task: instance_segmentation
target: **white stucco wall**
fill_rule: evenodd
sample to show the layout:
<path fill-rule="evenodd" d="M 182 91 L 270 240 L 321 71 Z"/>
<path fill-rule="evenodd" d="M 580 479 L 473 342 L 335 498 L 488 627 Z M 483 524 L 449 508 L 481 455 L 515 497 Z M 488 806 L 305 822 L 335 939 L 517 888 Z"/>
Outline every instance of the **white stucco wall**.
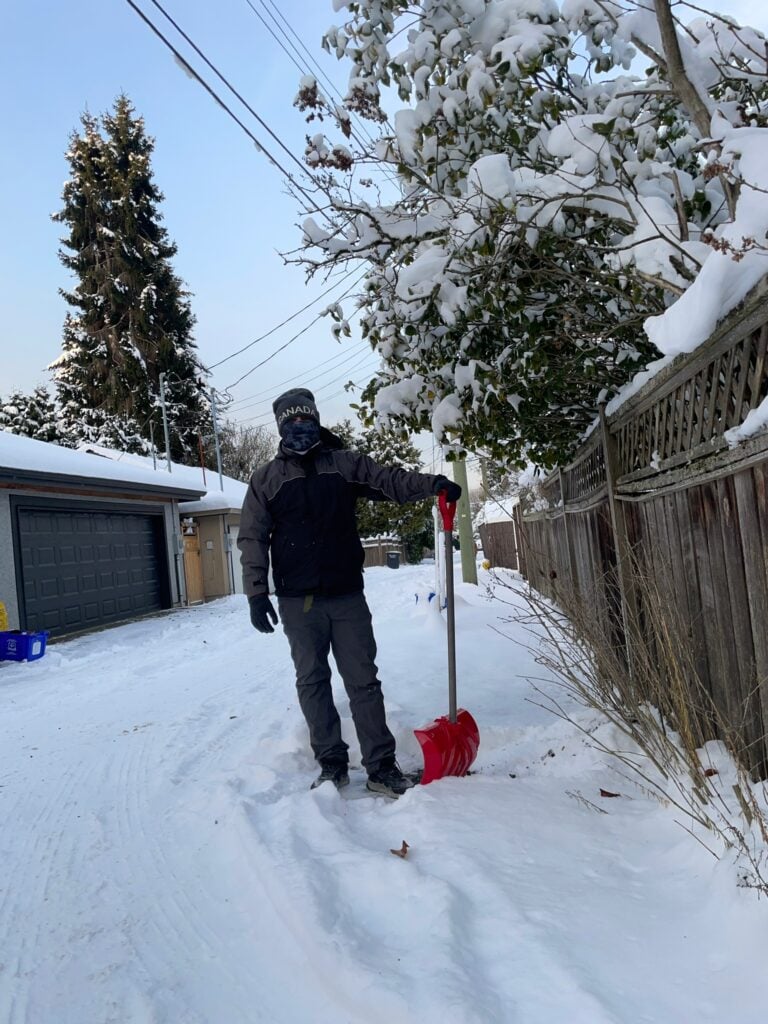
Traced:
<path fill-rule="evenodd" d="M 174 502 L 166 504 L 164 515 L 172 605 L 176 605 L 186 601 L 186 584 L 184 572 L 183 556 L 178 545 L 178 540 L 180 536 L 180 520 L 178 503 Z"/>
<path fill-rule="evenodd" d="M 14 552 L 12 540 L 12 527 L 10 501 L 10 494 L 6 491 L 0 491 L 0 599 L 6 607 L 9 623 L 9 628 L 14 629 L 19 628 L 19 614 L 15 571 Z"/>

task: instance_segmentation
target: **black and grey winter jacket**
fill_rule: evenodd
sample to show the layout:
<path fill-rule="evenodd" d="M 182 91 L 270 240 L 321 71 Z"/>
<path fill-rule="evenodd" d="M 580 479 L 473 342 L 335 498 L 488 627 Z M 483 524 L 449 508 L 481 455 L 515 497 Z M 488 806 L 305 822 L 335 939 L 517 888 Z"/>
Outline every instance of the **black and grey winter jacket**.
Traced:
<path fill-rule="evenodd" d="M 336 596 L 363 590 L 362 570 L 364 555 L 356 527 L 355 504 L 360 497 L 394 501 L 401 504 L 432 496 L 437 477 L 380 465 L 364 454 L 344 449 L 338 438 L 322 428 L 320 445 L 305 455 L 299 456 L 281 446 L 275 459 L 254 471 L 243 505 L 238 541 L 246 596 L 268 593 L 268 574 L 271 552 L 274 587 L 277 596 Z"/>

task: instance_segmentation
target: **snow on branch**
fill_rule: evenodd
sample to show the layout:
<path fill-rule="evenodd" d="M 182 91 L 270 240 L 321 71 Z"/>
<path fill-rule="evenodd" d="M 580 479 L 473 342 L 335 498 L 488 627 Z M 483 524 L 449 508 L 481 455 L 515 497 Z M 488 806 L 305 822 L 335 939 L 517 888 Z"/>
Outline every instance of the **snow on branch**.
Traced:
<path fill-rule="evenodd" d="M 307 141 L 309 165 L 354 173 L 362 161 L 397 175 L 397 189 L 383 189 L 387 200 L 369 204 L 338 184 L 332 198 L 334 229 L 304 222 L 304 248 L 295 258 L 313 272 L 362 259 L 368 267 L 363 292 L 357 298 L 363 331 L 384 361 L 381 373 L 364 392 L 363 415 L 452 435 L 463 444 L 520 460 L 528 450 L 545 461 L 566 450 L 593 415 L 597 395 L 613 395 L 636 371 L 660 355 L 695 347 L 768 269 L 768 67 L 763 34 L 722 16 L 699 10 L 685 23 L 667 0 L 444 0 L 440 4 L 402 0 L 335 0 L 346 21 L 328 32 L 323 44 L 349 67 L 346 103 L 333 109 L 312 80 L 302 80 L 297 103 L 334 120 L 344 133 L 344 115 L 364 117 L 377 125 L 376 143 L 358 153 L 316 134 Z"/>

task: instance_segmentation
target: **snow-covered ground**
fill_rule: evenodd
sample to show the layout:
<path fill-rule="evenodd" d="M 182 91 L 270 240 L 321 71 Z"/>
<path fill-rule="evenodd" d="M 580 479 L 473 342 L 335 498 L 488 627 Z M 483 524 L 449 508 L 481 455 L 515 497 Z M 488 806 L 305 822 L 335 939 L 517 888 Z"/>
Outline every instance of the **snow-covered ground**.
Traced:
<path fill-rule="evenodd" d="M 309 792 L 314 770 L 294 692 L 287 644 L 281 632 L 266 638 L 250 629 L 243 598 L 230 599 L 52 646 L 42 662 L 0 667 L 0 1020 L 5 1024 L 508 1024 L 764 1024 L 768 1010 L 768 912 L 753 891 L 738 888 L 732 864 L 716 861 L 674 821 L 675 814 L 635 789 L 586 745 L 580 732 L 535 705 L 527 676 L 540 676 L 518 624 L 494 629 L 509 609 L 479 589 L 457 586 L 459 696 L 480 724 L 482 745 L 475 775 L 415 788 L 398 802 L 363 796 L 364 773 L 355 770 L 348 798 L 328 786 Z M 433 571 L 424 566 L 367 572 L 389 714 L 404 766 L 418 764 L 418 747 L 410 730 L 446 710 L 445 634 L 441 619 L 423 602 Z M 340 695 L 347 736 L 357 757 L 346 702 Z M 405 860 L 391 854 L 405 840 L 411 847 Z M 623 794 L 620 799 L 601 799 L 600 788 Z"/>

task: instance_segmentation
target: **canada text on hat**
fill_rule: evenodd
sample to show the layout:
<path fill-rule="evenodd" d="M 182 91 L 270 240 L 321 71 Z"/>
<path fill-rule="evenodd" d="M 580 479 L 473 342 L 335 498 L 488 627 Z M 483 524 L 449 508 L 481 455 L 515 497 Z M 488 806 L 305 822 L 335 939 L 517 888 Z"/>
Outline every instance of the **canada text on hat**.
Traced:
<path fill-rule="evenodd" d="M 298 416 L 308 416 L 319 422 L 319 415 L 312 392 L 305 388 L 297 388 L 287 391 L 273 401 L 273 410 L 275 414 L 277 425 L 279 430 L 286 420 Z"/>
<path fill-rule="evenodd" d="M 314 406 L 306 405 L 295 405 L 287 408 L 280 413 L 277 422 L 279 428 L 286 420 L 301 416 L 307 416 L 317 420 L 317 411 Z"/>

